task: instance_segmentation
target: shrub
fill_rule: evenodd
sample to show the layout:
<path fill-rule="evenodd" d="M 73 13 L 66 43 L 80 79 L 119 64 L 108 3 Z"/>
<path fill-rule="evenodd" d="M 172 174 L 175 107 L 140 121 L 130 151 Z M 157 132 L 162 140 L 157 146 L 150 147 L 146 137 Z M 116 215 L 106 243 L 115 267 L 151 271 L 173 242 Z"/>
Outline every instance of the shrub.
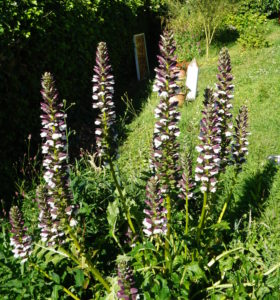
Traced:
<path fill-rule="evenodd" d="M 245 48 L 258 48 L 270 46 L 266 38 L 267 29 L 266 24 L 267 20 L 265 15 L 260 13 L 257 9 L 251 8 L 246 1 L 240 3 L 237 11 L 229 15 L 226 22 L 229 26 L 234 28 L 238 31 L 239 35 L 238 42 Z"/>
<path fill-rule="evenodd" d="M 242 5 L 243 9 L 249 10 L 252 12 L 257 12 L 262 14 L 266 14 L 268 16 L 278 13 L 279 13 L 280 3 L 280 1 L 278 0 L 241 0 L 237 1 Z"/>
<path fill-rule="evenodd" d="M 208 59 L 209 53 L 209 48 L 214 38 L 217 31 L 223 27 L 225 19 L 232 6 L 230 1 L 213 0 L 193 0 L 184 2 L 176 1 L 168 1 L 168 7 L 170 12 L 171 18 L 169 21 L 169 25 L 175 33 L 175 37 L 179 47 L 179 56 L 187 56 L 191 58 L 201 53 L 201 47 L 200 42 L 204 37 L 205 52 Z"/>

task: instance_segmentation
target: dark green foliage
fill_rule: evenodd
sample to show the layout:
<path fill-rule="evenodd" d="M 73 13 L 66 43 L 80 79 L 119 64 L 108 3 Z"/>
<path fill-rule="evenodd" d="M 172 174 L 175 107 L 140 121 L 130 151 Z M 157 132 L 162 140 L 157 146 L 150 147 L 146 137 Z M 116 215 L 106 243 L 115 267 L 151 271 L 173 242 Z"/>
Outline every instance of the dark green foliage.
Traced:
<path fill-rule="evenodd" d="M 93 126 L 94 113 L 90 110 L 91 104 L 91 80 L 97 42 L 102 40 L 107 42 L 117 86 L 116 104 L 119 110 L 123 109 L 119 97 L 127 88 L 129 82 L 133 80 L 136 76 L 132 38 L 135 33 L 145 32 L 149 59 L 151 64 L 157 50 L 157 41 L 160 28 L 160 21 L 157 15 L 162 6 L 162 0 L 144 1 L 131 0 L 127 1 L 108 0 L 102 1 L 89 1 L 75 0 L 71 1 L 53 0 L 38 1 L 34 0 L 15 1 L 5 0 L 0 2 L 0 67 L 0 92 L 1 96 L 0 129 L 1 144 L 0 149 L 1 162 L 0 172 L 1 186 L 0 197 L 10 195 L 13 190 L 11 183 L 15 176 L 13 172 L 12 165 L 24 151 L 24 140 L 31 132 L 33 136 L 32 150 L 39 142 L 39 127 L 40 77 L 43 72 L 50 71 L 56 75 L 58 89 L 62 98 L 66 98 L 68 103 L 75 102 L 77 106 L 71 112 L 69 118 L 71 128 L 75 129 L 80 133 L 71 140 L 72 152 L 77 153 L 80 147 L 91 147 L 94 143 Z"/>
<path fill-rule="evenodd" d="M 274 15 L 277 13 L 279 13 L 280 5 L 280 1 L 278 0 L 239 0 L 238 2 L 242 5 L 241 9 L 245 10 L 249 10 L 253 12 L 257 12 L 259 13 L 266 14 L 269 16 Z"/>

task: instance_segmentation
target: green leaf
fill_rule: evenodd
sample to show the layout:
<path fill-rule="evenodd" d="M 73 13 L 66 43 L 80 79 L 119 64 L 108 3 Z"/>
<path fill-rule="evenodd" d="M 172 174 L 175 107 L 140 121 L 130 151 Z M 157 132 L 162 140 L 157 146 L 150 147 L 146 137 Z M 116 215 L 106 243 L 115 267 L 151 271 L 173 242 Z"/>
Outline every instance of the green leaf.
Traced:
<path fill-rule="evenodd" d="M 117 220 L 119 213 L 119 202 L 117 198 L 114 202 L 110 202 L 107 208 L 107 218 L 109 226 L 109 229 L 110 235 L 114 235 L 115 233 Z"/>
<path fill-rule="evenodd" d="M 59 298 L 59 290 L 61 290 L 61 286 L 57 285 L 56 284 L 53 288 L 52 294 L 51 297 L 52 300 L 58 300 Z"/>
<path fill-rule="evenodd" d="M 52 279 L 55 283 L 60 284 L 60 277 L 57 273 L 53 272 L 51 272 L 51 275 L 50 273 Z"/>
<path fill-rule="evenodd" d="M 142 251 L 146 250 L 150 250 L 155 252 L 157 251 L 154 245 L 150 242 L 146 242 L 145 244 L 140 244 L 133 248 L 133 249 L 130 253 L 131 256 L 133 256 L 139 252 Z"/>
<path fill-rule="evenodd" d="M 79 269 L 75 271 L 75 277 L 74 275 L 75 281 L 75 285 L 79 287 L 83 286 L 84 281 L 85 277 L 84 279 L 84 274 L 82 270 Z"/>
<path fill-rule="evenodd" d="M 198 263 L 199 262 L 192 262 L 187 266 L 187 270 L 192 281 L 197 282 L 199 279 L 204 278 L 205 278 L 205 274 L 203 270 L 200 267 Z"/>
<path fill-rule="evenodd" d="M 16 279 L 12 280 L 11 280 L 6 283 L 5 284 L 6 287 L 10 287 L 21 288 L 22 286 L 22 282 L 20 280 Z"/>

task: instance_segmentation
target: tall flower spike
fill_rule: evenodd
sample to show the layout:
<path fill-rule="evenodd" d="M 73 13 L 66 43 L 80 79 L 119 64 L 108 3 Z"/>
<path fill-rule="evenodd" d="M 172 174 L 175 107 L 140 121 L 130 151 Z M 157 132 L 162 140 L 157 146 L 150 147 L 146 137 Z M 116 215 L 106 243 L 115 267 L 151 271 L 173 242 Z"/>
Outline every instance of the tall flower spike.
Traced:
<path fill-rule="evenodd" d="M 73 198 L 72 197 L 69 187 L 69 168 L 67 160 L 68 157 L 67 152 L 66 125 L 65 120 L 67 116 L 63 111 L 63 103 L 59 101 L 57 92 L 52 75 L 49 73 L 45 73 L 42 78 L 42 88 L 41 92 L 43 99 L 41 106 L 42 113 L 41 117 L 42 121 L 42 125 L 41 136 L 43 140 L 42 152 L 43 156 L 44 178 L 46 182 L 47 195 L 46 196 L 46 207 L 50 208 L 50 212 L 52 220 L 52 239 L 58 239 L 62 241 L 63 232 L 62 227 L 65 225 L 64 222 L 70 220 L 70 226 L 75 225 L 76 221 L 72 217 L 72 211 L 73 207 L 69 205 L 69 201 Z"/>
<path fill-rule="evenodd" d="M 24 223 L 22 215 L 18 207 L 17 206 L 13 206 L 10 211 L 10 222 L 12 227 L 11 231 L 13 235 L 10 240 L 10 244 L 13 248 L 12 252 L 14 253 L 14 257 L 16 258 L 20 258 L 21 259 L 21 263 L 23 263 L 27 260 L 30 255 L 32 251 L 31 246 L 31 238 L 27 233 L 27 229 L 28 228 L 24 227 Z"/>
<path fill-rule="evenodd" d="M 55 244 L 55 240 L 56 234 L 52 233 L 53 221 L 51 215 L 51 208 L 47 200 L 47 189 L 43 185 L 39 185 L 37 189 L 36 196 L 36 200 L 38 204 L 39 210 L 39 222 L 38 226 L 41 230 L 40 234 L 41 238 L 42 241 L 47 243 L 48 246 L 54 246 Z"/>
<path fill-rule="evenodd" d="M 211 89 L 207 88 L 204 95 L 205 99 L 204 104 L 204 110 L 202 111 L 203 117 L 201 121 L 200 128 L 200 134 L 199 138 L 201 142 L 201 144 L 195 148 L 199 153 L 197 160 L 197 165 L 195 171 L 195 180 L 201 182 L 201 186 L 200 188 L 203 193 L 209 191 L 213 193 L 216 191 L 217 178 L 216 177 L 219 171 L 219 166 L 220 160 L 219 156 L 221 149 L 220 142 L 221 144 L 220 131 L 217 114 L 217 108 L 215 105 L 215 100 Z"/>
<path fill-rule="evenodd" d="M 159 44 L 160 51 L 160 55 L 158 55 L 159 67 L 155 69 L 156 73 L 156 78 L 153 90 L 158 92 L 160 98 L 160 102 L 155 110 L 155 118 L 157 119 L 154 130 L 154 139 L 153 143 L 154 147 L 153 158 L 153 165 L 160 182 L 163 193 L 169 193 L 169 189 L 175 189 L 178 178 L 178 171 L 179 145 L 176 140 L 180 133 L 178 126 L 178 122 L 180 119 L 180 114 L 177 110 L 178 103 L 174 96 L 178 93 L 179 89 L 176 83 L 178 79 L 176 65 L 176 57 L 174 54 L 176 48 L 172 33 L 164 31 Z"/>
<path fill-rule="evenodd" d="M 158 179 L 155 177 L 151 177 L 147 184 L 146 189 L 146 199 L 145 204 L 146 202 L 147 208 L 143 210 L 146 216 L 143 222 L 144 227 L 143 231 L 148 237 L 158 235 L 165 235 L 167 231 L 167 220 L 166 215 L 167 211 L 163 205 L 163 198 L 160 193 L 159 188 Z"/>
<path fill-rule="evenodd" d="M 127 262 L 120 262 L 118 265 L 118 284 L 120 289 L 117 294 L 118 299 L 130 300 L 134 300 L 139 299 L 138 293 L 138 289 L 134 287 L 135 285 L 134 277 L 133 276 L 133 272 Z"/>
<path fill-rule="evenodd" d="M 231 114 L 232 105 L 231 101 L 233 98 L 233 92 L 234 86 L 232 83 L 233 77 L 231 73 L 231 61 L 229 53 L 226 48 L 222 48 L 220 52 L 219 57 L 218 69 L 219 73 L 217 75 L 218 82 L 216 85 L 216 90 L 214 94 L 216 98 L 216 103 L 218 107 L 219 125 L 221 132 L 221 150 L 220 154 L 221 162 L 221 170 L 223 170 L 230 161 L 230 156 L 229 158 L 231 140 L 233 124 L 232 123 L 232 112 Z"/>
<path fill-rule="evenodd" d="M 242 165 L 246 160 L 245 156 L 248 155 L 248 138 L 249 132 L 247 131 L 248 129 L 248 110 L 246 106 L 242 106 L 239 111 L 239 113 L 237 117 L 236 118 L 236 125 L 234 128 L 235 132 L 233 136 L 232 153 L 234 161 L 237 167 L 238 171 L 241 171 Z"/>
<path fill-rule="evenodd" d="M 192 160 L 190 154 L 187 154 L 187 156 L 185 160 L 183 162 L 183 171 L 182 178 L 179 183 L 178 187 L 180 188 L 180 192 L 179 197 L 184 200 L 186 200 L 187 197 L 189 201 L 194 198 L 194 191 L 193 191 L 196 185 L 196 184 L 192 177 Z"/>
<path fill-rule="evenodd" d="M 101 41 L 98 45 L 96 53 L 96 64 L 94 68 L 93 83 L 93 108 L 98 109 L 99 113 L 98 117 L 95 121 L 96 128 L 95 131 L 97 150 L 98 156 L 103 158 L 106 161 L 115 154 L 117 148 L 116 143 L 117 135 L 115 131 L 115 124 L 116 120 L 115 105 L 113 101 L 114 85 L 114 79 L 112 73 L 111 75 L 112 69 L 109 63 L 109 58 L 106 43 Z"/>

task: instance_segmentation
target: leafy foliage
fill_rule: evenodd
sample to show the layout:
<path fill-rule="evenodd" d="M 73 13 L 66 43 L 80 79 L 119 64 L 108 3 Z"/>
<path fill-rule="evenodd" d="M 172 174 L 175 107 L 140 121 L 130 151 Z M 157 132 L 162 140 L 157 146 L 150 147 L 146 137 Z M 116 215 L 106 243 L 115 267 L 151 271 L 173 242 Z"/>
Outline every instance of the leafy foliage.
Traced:
<path fill-rule="evenodd" d="M 244 2 L 239 3 L 238 10 L 232 14 L 228 14 L 227 24 L 237 30 L 239 34 L 238 42 L 245 48 L 251 48 L 249 47 L 255 48 L 268 47 L 269 44 L 266 38 L 267 30 L 266 24 L 267 20 L 265 15 L 260 12 L 257 8 L 254 9 L 250 7 L 250 1 L 248 2 L 244 1 Z"/>
<path fill-rule="evenodd" d="M 32 0 L 0 1 L 0 57 L 1 75 L 0 89 L 1 99 L 0 126 L 0 134 L 3 139 L 0 149 L 0 154 L 5 163 L 1 164 L 0 171 L 0 177 L 2 182 L 0 194 L 9 201 L 14 191 L 13 183 L 16 175 L 13 169 L 13 165 L 25 150 L 24 140 L 31 132 L 32 136 L 30 152 L 32 158 L 35 154 L 39 140 L 39 95 L 41 74 L 46 71 L 51 71 L 56 75 L 58 89 L 69 102 L 77 104 L 69 114 L 70 127 L 80 133 L 71 137 L 71 150 L 74 155 L 78 155 L 80 146 L 89 149 L 93 146 L 93 130 L 90 125 L 94 113 L 89 113 L 91 104 L 91 79 L 95 48 L 100 39 L 106 41 L 111 54 L 111 60 L 117 84 L 116 98 L 118 110 L 122 111 L 122 104 L 119 97 L 128 89 L 128 82 L 136 82 L 136 76 L 132 38 L 135 33 L 145 32 L 149 60 L 152 67 L 157 47 L 157 41 L 160 28 L 160 21 L 157 15 L 162 11 L 163 0 L 157 0 L 147 1 L 141 0 L 119 1 L 115 0 L 98 1 L 72 0 L 67 1 L 46 0 L 40 1 Z"/>
<path fill-rule="evenodd" d="M 155 235 L 151 238 L 143 237 L 141 222 L 143 218 L 142 208 L 145 201 L 144 184 L 138 184 L 151 175 L 144 171 L 141 177 L 132 182 L 130 175 L 108 165 L 102 167 L 96 164 L 95 156 L 81 150 L 81 157 L 71 168 L 71 190 L 74 196 L 73 203 L 79 207 L 78 224 L 76 230 L 65 229 L 65 242 L 51 247 L 38 242 L 34 243 L 34 249 L 28 263 L 18 267 L 10 253 L 9 236 L 9 225 L 1 218 L 0 251 L 0 296 L 7 300 L 7 293 L 15 299 L 65 299 L 71 297 L 75 299 L 111 299 L 122 298 L 130 293 L 131 299 L 136 298 L 136 293 L 146 299 L 253 299 L 272 299 L 279 296 L 279 243 L 280 239 L 278 219 L 275 215 L 278 209 L 275 202 L 275 211 L 266 213 L 267 220 L 261 222 L 258 218 L 265 208 L 266 200 L 278 200 L 279 180 L 279 168 L 271 164 L 256 166 L 260 161 L 254 162 L 250 158 L 237 179 L 237 185 L 232 179 L 235 167 L 227 167 L 224 174 L 220 175 L 217 193 L 209 197 L 207 204 L 197 188 L 190 212 L 183 208 L 184 203 L 177 197 L 176 193 L 169 194 L 172 199 L 169 217 L 170 227 L 168 236 Z M 23 202 L 22 207 L 29 233 L 38 238 L 37 225 L 37 210 L 34 202 L 35 190 L 21 195 Z M 191 114 L 195 120 L 183 124 L 185 137 L 180 137 L 183 142 L 193 148 L 191 135 L 197 135 L 199 114 Z M 149 152 L 141 139 L 140 144 L 142 151 L 133 154 L 139 170 L 148 170 L 148 160 Z M 221 207 L 225 202 L 228 195 L 233 197 L 223 221 L 217 221 Z M 136 229 L 134 236 L 128 229 L 127 215 L 122 203 L 124 198 Z M 237 127 L 246 133 L 247 115 L 245 108 L 242 117 L 237 118 Z M 141 132 L 142 136 L 152 136 L 152 125 L 147 125 L 148 133 Z M 223 73 L 227 79 L 230 67 L 228 62 Z M 200 103 L 195 103 L 183 108 L 190 111 L 196 104 L 199 109 Z M 184 231 L 186 220 L 186 211 L 189 219 L 188 230 Z M 207 213 L 199 218 L 200 206 Z M 210 100 L 206 97 L 204 104 L 211 106 Z M 230 95 L 227 89 L 220 94 Z M 165 79 L 158 76 L 159 84 Z M 128 279 L 130 284 L 119 283 Z M 117 266 L 121 265 L 121 271 L 117 272 Z M 188 201 L 186 190 L 183 197 Z M 166 244 L 168 244 L 168 255 L 166 255 Z M 112 162 L 116 167 L 118 159 Z M 256 150 L 250 149 L 254 156 Z M 150 101 L 147 106 L 152 110 Z M 166 95 L 164 90 L 160 97 Z M 247 147 L 241 151 L 247 152 Z M 137 120 L 138 127 L 141 122 Z M 206 194 L 209 186 L 207 183 Z"/>

